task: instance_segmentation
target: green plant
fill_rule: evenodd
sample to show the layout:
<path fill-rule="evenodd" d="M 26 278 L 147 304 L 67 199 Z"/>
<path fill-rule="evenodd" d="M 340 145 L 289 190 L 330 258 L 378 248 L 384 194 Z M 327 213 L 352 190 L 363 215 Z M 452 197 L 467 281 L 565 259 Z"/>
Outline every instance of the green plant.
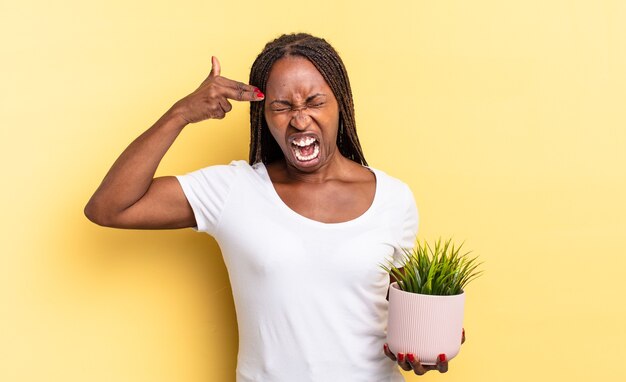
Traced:
<path fill-rule="evenodd" d="M 425 241 L 416 240 L 416 246 L 410 250 L 404 250 L 404 273 L 390 263 L 389 266 L 381 265 L 383 269 L 395 277 L 401 290 L 409 292 L 430 295 L 456 295 L 462 293 L 468 283 L 480 275 L 484 271 L 478 271 L 477 267 L 483 263 L 476 263 L 477 257 L 471 258 L 467 256 L 470 252 L 459 254 L 464 242 L 456 248 L 451 239 L 442 244 L 441 238 L 434 243 L 434 248 Z"/>

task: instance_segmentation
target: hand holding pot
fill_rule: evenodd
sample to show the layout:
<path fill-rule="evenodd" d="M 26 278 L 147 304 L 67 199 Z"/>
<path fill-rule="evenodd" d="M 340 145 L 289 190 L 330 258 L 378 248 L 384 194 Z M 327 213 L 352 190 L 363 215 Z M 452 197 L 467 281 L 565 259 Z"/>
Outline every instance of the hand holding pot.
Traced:
<path fill-rule="evenodd" d="M 441 354 L 437 361 L 437 365 L 422 365 L 415 355 L 410 353 L 408 354 L 398 353 L 397 358 L 391 351 L 386 343 L 384 345 L 384 352 L 387 357 L 394 361 L 397 361 L 399 366 L 405 371 L 414 370 L 416 375 L 422 375 L 431 370 L 437 370 L 441 373 L 444 373 L 448 371 L 448 361 L 445 356 L 445 354 Z M 465 343 L 465 332 L 463 329 L 461 344 Z"/>

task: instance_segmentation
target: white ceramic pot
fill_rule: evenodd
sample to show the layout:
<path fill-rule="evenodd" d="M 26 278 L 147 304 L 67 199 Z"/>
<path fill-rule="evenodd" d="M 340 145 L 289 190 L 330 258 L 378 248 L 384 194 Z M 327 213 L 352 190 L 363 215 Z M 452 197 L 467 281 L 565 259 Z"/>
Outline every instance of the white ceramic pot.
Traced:
<path fill-rule="evenodd" d="M 462 337 L 465 293 L 449 296 L 426 295 L 406 292 L 399 289 L 397 282 L 390 284 L 389 293 L 389 309 L 387 334 L 388 346 L 393 353 L 414 353 L 423 365 L 435 365 L 439 354 L 445 354 L 448 361 L 456 356 L 460 349 Z"/>

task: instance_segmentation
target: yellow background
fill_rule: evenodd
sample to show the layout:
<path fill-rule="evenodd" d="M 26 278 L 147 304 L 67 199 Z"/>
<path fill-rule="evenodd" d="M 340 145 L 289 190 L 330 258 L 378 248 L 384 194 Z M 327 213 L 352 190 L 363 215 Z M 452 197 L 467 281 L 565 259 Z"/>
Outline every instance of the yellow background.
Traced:
<path fill-rule="evenodd" d="M 0 98 L 2 202 L 0 273 L 0 381 L 144 381 L 234 381 L 237 346 L 236 320 L 227 273 L 217 246 L 210 237 L 188 231 L 126 231 L 101 228 L 83 218 L 83 206 L 119 153 L 176 101 L 195 88 L 209 72 L 211 54 L 222 60 L 222 75 L 246 82 L 250 65 L 265 43 L 282 32 L 305 31 L 327 38 L 341 54 L 351 75 L 361 141 L 370 164 L 406 181 L 412 187 L 421 215 L 420 238 L 454 237 L 483 258 L 485 275 L 469 286 L 465 322 L 468 340 L 446 375 L 407 376 L 407 380 L 488 381 L 626 381 L 623 363 L 626 345 L 625 257 L 626 209 L 626 1 L 484 1 L 287 2 L 255 1 L 1 1 L 0 6 Z M 157 174 L 180 174 L 208 165 L 248 158 L 247 104 L 238 104 L 226 119 L 188 126 L 165 158 Z"/>

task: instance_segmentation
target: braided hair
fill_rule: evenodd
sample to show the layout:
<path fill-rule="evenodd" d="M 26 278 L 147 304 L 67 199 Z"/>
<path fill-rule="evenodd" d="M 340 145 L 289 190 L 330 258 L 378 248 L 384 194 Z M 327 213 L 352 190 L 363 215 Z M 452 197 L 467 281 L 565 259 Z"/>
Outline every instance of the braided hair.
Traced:
<path fill-rule="evenodd" d="M 287 56 L 298 56 L 306 58 L 315 66 L 328 84 L 338 102 L 339 110 L 339 129 L 337 137 L 337 147 L 343 156 L 360 164 L 367 166 L 356 131 L 355 114 L 351 89 L 346 69 L 340 57 L 333 47 L 323 39 L 304 33 L 285 34 L 267 44 L 252 65 L 249 84 L 255 86 L 265 93 L 268 78 L 273 64 L 278 60 Z M 251 135 L 249 160 L 250 164 L 261 162 L 268 164 L 285 156 L 271 134 L 264 116 L 264 101 L 250 103 L 250 121 Z"/>

